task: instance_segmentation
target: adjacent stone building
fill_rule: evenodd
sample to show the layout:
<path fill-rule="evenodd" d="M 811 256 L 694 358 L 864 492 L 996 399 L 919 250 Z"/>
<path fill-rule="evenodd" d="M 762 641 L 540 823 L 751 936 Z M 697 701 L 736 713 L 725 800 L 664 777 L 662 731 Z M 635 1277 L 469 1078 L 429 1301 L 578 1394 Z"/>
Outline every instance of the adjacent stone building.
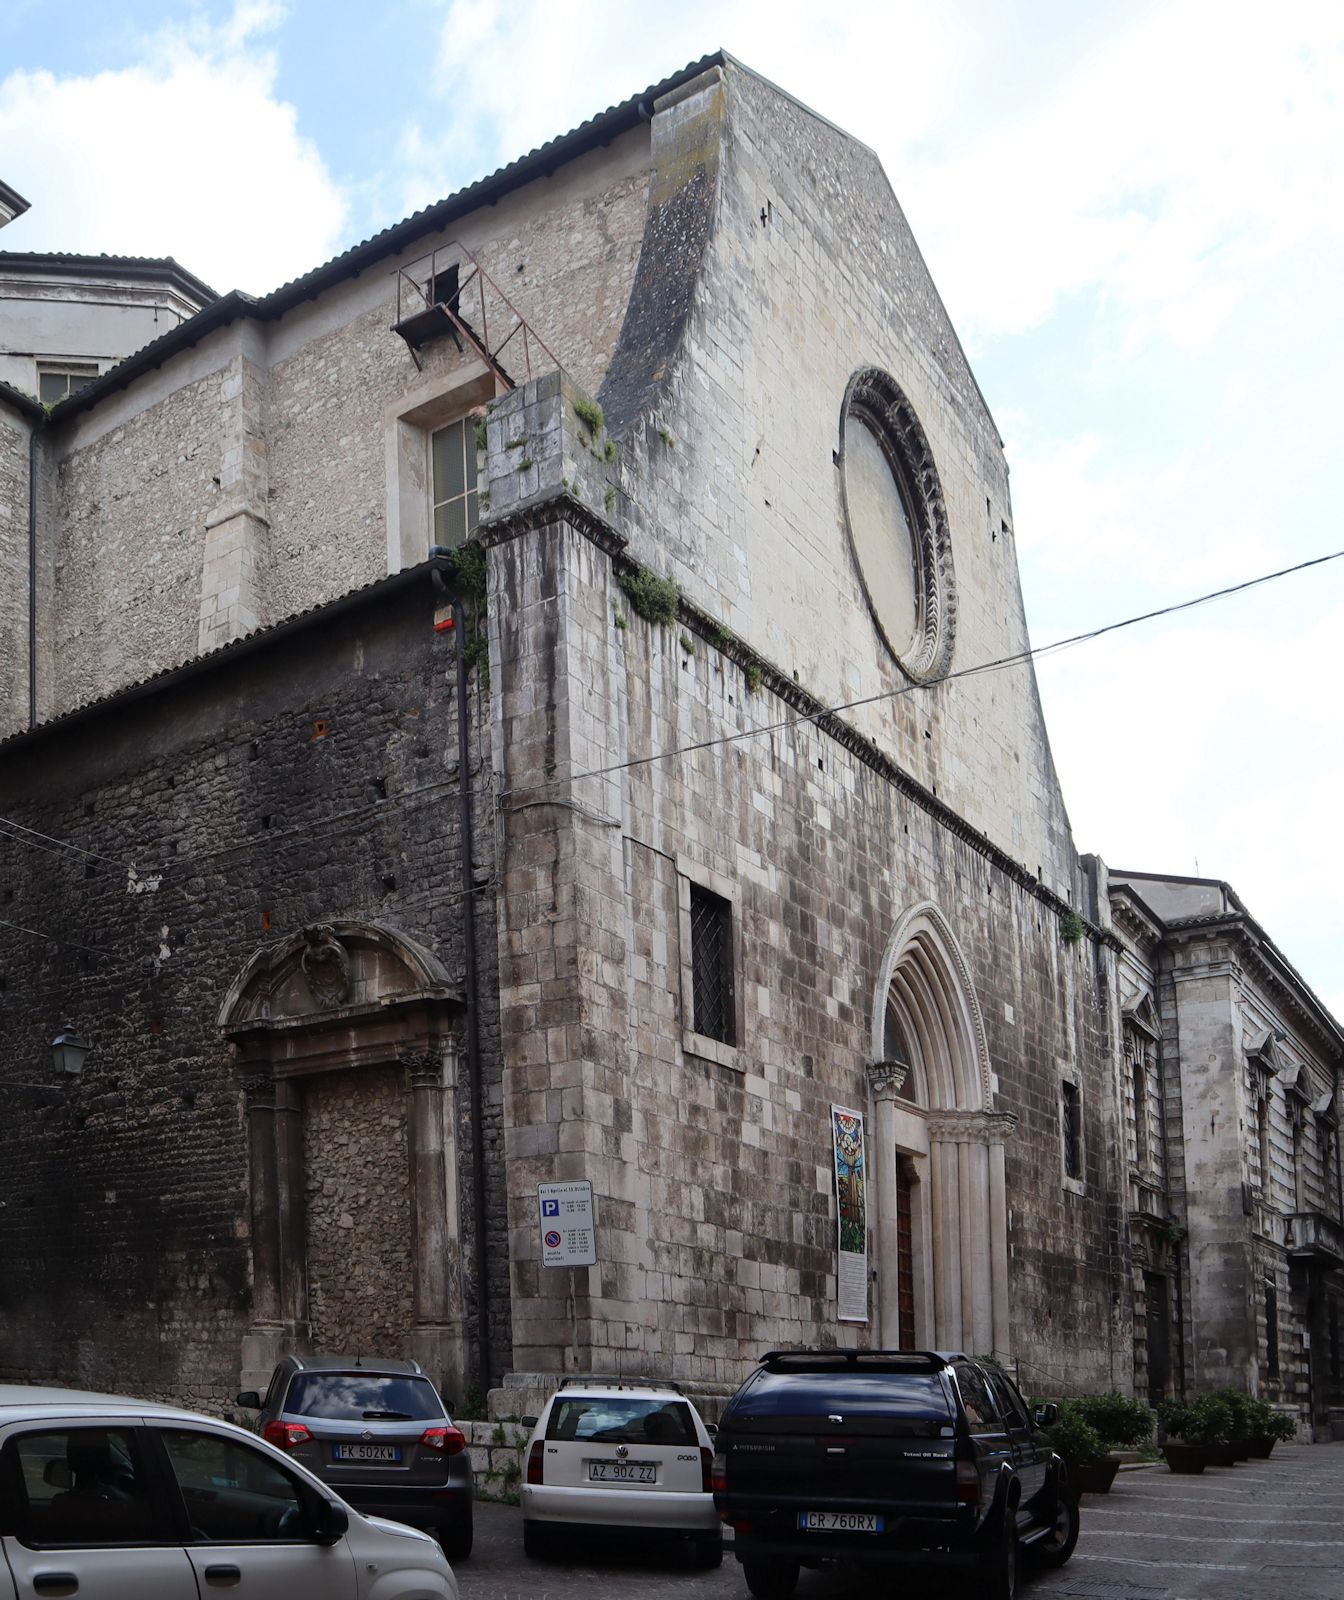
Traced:
<path fill-rule="evenodd" d="M 1227 884 L 1214 880 L 1111 871 L 1108 886 L 1114 926 L 1124 940 L 1120 975 L 1124 1073 L 1120 1087 L 1126 1122 L 1139 1386 L 1157 1399 L 1188 1384 L 1197 1389 L 1231 1383 L 1293 1408 L 1324 1438 L 1344 1429 L 1344 1382 L 1339 1329 L 1344 1313 L 1344 1216 L 1338 1137 L 1338 1096 L 1344 1034 Z"/>
<path fill-rule="evenodd" d="M 1129 1104 L 1121 1090 L 1131 999 L 1153 956 L 1113 915 L 1104 867 L 1075 853 L 1029 663 L 1002 442 L 874 154 L 723 54 L 706 60 L 260 300 L 229 293 L 47 412 L 0 385 L 0 641 L 12 671 L 0 702 L 3 1012 L 9 1052 L 0 1277 L 0 1370 L 223 1403 L 286 1348 L 419 1353 L 452 1389 L 534 1386 L 565 1370 L 638 1370 L 731 1385 L 762 1348 L 804 1341 L 958 1346 L 1011 1358 L 1032 1390 L 1132 1385 L 1136 1344 Z M 537 1184 L 592 1182 L 598 1262 L 569 1270 L 543 1265 Z M 67 1023 L 92 1045 L 77 1080 L 50 1080 L 48 1040 Z M 836 1111 L 863 1118 L 863 1145 L 838 1165 Z M 1170 1169 L 1143 1172 L 1175 1207 Z M 837 1252 L 839 1200 L 856 1227 Z"/>

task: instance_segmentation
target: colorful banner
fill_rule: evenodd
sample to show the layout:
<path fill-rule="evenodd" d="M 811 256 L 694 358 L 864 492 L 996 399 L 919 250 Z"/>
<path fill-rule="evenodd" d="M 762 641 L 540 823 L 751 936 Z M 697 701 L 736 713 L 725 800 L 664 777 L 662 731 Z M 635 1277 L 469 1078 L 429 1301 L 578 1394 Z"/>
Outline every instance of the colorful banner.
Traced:
<path fill-rule="evenodd" d="M 868 1293 L 866 1173 L 863 1114 L 832 1105 L 831 1109 L 837 1207 L 838 1242 L 837 1294 L 839 1319 L 843 1321 L 868 1322 Z"/>

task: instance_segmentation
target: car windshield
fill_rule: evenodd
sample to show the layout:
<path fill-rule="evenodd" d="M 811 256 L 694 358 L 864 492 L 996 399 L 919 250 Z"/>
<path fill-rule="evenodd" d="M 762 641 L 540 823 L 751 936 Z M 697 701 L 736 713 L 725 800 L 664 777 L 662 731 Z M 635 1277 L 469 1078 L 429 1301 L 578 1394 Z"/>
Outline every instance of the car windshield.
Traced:
<path fill-rule="evenodd" d="M 549 1440 L 573 1440 L 650 1445 L 696 1445 L 697 1437 L 689 1406 L 683 1401 L 672 1401 L 656 1397 L 577 1396 L 555 1400 L 547 1425 L 546 1436 Z"/>
<path fill-rule="evenodd" d="M 732 1402 L 733 1417 L 756 1417 L 822 1415 L 837 1411 L 848 1417 L 887 1418 L 941 1424 L 953 1421 L 948 1400 L 938 1375 L 927 1371 L 882 1371 L 826 1370 L 820 1363 L 817 1370 L 777 1372 L 762 1370 Z"/>
<path fill-rule="evenodd" d="M 444 1418 L 446 1412 L 432 1384 L 423 1377 L 350 1372 L 310 1372 L 297 1374 L 292 1381 L 283 1408 L 286 1414 L 334 1420 L 420 1420 Z"/>

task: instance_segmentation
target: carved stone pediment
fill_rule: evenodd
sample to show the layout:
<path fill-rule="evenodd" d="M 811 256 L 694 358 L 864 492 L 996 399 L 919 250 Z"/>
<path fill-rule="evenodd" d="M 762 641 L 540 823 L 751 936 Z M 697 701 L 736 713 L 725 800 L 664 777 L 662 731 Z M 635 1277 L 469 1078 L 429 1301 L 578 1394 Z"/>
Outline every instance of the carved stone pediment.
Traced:
<path fill-rule="evenodd" d="M 1160 1026 L 1155 1006 L 1151 994 L 1144 992 L 1131 1003 L 1125 1004 L 1122 1012 L 1125 1023 L 1153 1040 L 1159 1039 L 1160 1033 Z"/>
<path fill-rule="evenodd" d="M 403 933 L 379 923 L 339 920 L 310 925 L 255 952 L 233 982 L 218 1013 L 217 1026 L 238 1048 L 245 1063 L 268 1061 L 278 1074 L 356 1065 L 362 1060 L 394 1059 L 408 1048 L 431 1049 L 436 1038 L 451 1030 L 450 1014 L 461 1010 L 463 997 L 436 956 Z"/>

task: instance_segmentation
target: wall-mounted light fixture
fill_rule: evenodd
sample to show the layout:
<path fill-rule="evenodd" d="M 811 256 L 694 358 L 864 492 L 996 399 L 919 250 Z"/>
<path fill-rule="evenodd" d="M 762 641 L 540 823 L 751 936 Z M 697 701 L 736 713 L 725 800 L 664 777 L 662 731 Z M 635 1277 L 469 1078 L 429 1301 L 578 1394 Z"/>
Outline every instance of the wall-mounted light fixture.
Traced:
<path fill-rule="evenodd" d="M 52 1040 L 52 1052 L 53 1064 L 58 1075 L 69 1078 L 78 1077 L 91 1047 L 87 1042 L 75 1035 L 72 1029 L 68 1028 Z"/>

